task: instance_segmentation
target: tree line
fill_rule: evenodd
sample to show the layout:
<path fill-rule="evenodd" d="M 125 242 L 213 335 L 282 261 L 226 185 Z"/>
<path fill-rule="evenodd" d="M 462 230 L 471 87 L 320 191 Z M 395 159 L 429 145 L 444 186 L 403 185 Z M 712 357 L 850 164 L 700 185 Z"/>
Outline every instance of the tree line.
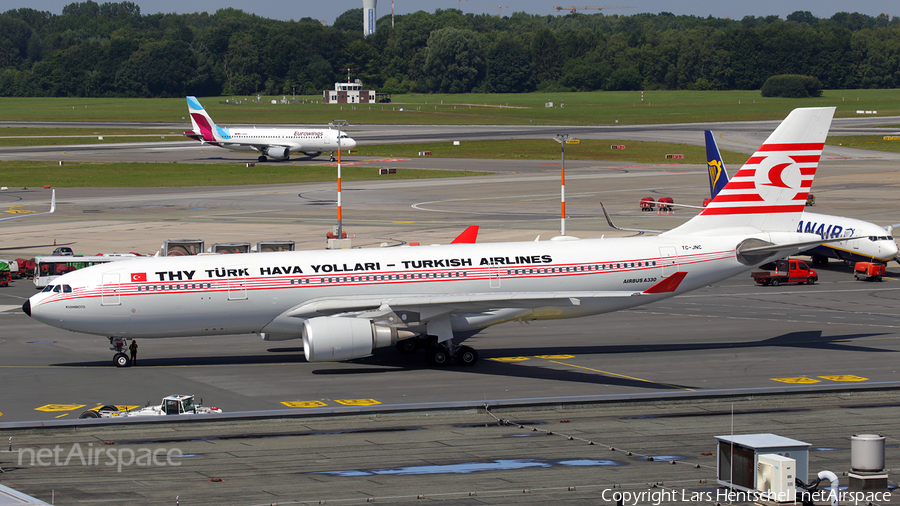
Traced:
<path fill-rule="evenodd" d="M 883 14 L 875 17 L 843 11 L 825 20 L 802 10 L 787 16 L 747 17 L 740 20 L 676 15 L 670 13 L 626 15 L 577 14 L 539 16 L 520 12 L 501 17 L 449 9 L 395 16 L 393 27 L 390 14 L 379 18 L 375 35 L 362 36 L 362 9 L 347 10 L 329 27 L 310 17 L 294 21 L 271 20 L 226 7 L 213 13 L 143 15 L 138 4 L 84 2 L 68 4 L 59 15 L 24 7 L 0 13 L 0 96 L 83 97 L 162 97 L 265 94 L 269 95 L 318 94 L 346 76 L 347 68 L 370 89 L 392 93 L 431 93 L 626 90 L 758 90 L 771 75 L 796 74 L 817 78 L 826 89 L 900 88 L 900 19 Z"/>

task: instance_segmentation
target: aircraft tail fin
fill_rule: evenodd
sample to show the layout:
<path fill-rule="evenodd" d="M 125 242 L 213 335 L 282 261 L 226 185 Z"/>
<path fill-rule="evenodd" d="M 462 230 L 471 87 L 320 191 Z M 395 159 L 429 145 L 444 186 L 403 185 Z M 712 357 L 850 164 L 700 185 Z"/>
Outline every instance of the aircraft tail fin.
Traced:
<path fill-rule="evenodd" d="M 701 213 L 686 223 L 666 233 L 665 235 L 720 234 L 725 230 L 743 233 L 756 231 L 773 232 L 795 232 L 814 178 L 834 112 L 834 107 L 818 108 L 800 108 L 793 110 Z"/>
<path fill-rule="evenodd" d="M 728 182 L 728 175 L 714 137 L 711 131 L 705 130 L 705 137 L 710 189 L 710 198 L 715 198 Z"/>
<path fill-rule="evenodd" d="M 228 139 L 230 136 L 225 128 L 218 127 L 197 99 L 193 95 L 186 98 L 193 129 L 191 132 L 185 132 L 186 136 L 193 138 L 202 142 L 216 142 Z"/>
<path fill-rule="evenodd" d="M 467 243 L 475 243 L 478 234 L 479 226 L 474 225 L 468 227 L 458 236 L 450 244 Z"/>

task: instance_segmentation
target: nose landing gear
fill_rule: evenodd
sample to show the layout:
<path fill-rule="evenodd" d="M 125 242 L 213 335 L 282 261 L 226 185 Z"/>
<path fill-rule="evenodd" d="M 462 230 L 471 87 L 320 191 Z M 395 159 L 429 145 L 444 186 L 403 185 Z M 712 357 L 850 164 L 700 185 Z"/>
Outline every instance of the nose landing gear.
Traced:
<path fill-rule="evenodd" d="M 125 352 L 127 349 L 127 339 L 120 337 L 109 337 L 110 345 L 110 349 L 115 352 L 113 362 L 116 367 L 128 367 L 131 365 L 131 361 L 129 357 Z"/>

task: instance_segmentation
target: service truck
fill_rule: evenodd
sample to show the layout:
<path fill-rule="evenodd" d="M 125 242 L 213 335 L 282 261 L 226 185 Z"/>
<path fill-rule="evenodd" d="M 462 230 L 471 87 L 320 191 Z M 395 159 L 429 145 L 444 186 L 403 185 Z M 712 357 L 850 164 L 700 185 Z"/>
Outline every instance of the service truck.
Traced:
<path fill-rule="evenodd" d="M 809 267 L 804 261 L 793 259 L 786 259 L 774 261 L 774 269 L 770 270 L 756 271 L 751 273 L 751 277 L 758 283 L 766 286 L 771 285 L 775 286 L 786 283 L 813 284 L 818 280 L 817 272 Z"/>

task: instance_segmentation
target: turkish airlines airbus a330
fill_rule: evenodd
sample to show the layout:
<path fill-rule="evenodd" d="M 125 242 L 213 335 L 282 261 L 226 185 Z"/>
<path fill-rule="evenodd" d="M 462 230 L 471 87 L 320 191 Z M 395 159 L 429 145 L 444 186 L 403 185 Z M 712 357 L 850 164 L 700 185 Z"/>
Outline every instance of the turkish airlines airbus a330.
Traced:
<path fill-rule="evenodd" d="M 227 149 L 259 152 L 258 162 L 265 162 L 270 158 L 274 160 L 289 160 L 291 153 L 301 153 L 314 158 L 324 152 L 333 153 L 342 149 L 353 149 L 357 143 L 345 133 L 338 130 L 326 129 L 312 129 L 303 127 L 291 128 L 259 128 L 251 127 L 231 128 L 221 127 L 216 124 L 194 96 L 186 97 L 193 130 L 184 132 L 186 136 L 207 144 Z"/>
<path fill-rule="evenodd" d="M 579 239 L 563 237 L 542 241 L 363 249 L 143 258 L 85 268 L 63 276 L 22 305 L 26 314 L 47 324 L 76 332 L 108 336 L 114 350 L 129 339 L 234 334 L 258 334 L 268 341 L 301 339 L 307 361 L 340 361 L 369 356 L 375 348 L 394 346 L 406 352 L 424 346 L 432 363 L 441 365 L 453 360 L 469 366 L 477 361 L 476 350 L 453 341 L 454 333 L 470 332 L 503 322 L 571 318 L 610 312 L 653 302 L 718 282 L 771 260 L 802 251 L 827 241 L 813 233 L 798 232 L 798 223 L 818 165 L 835 108 L 794 109 L 702 213 L 677 228 L 654 237 Z M 129 366 L 129 358 L 119 352 L 113 361 L 119 366 Z"/>

